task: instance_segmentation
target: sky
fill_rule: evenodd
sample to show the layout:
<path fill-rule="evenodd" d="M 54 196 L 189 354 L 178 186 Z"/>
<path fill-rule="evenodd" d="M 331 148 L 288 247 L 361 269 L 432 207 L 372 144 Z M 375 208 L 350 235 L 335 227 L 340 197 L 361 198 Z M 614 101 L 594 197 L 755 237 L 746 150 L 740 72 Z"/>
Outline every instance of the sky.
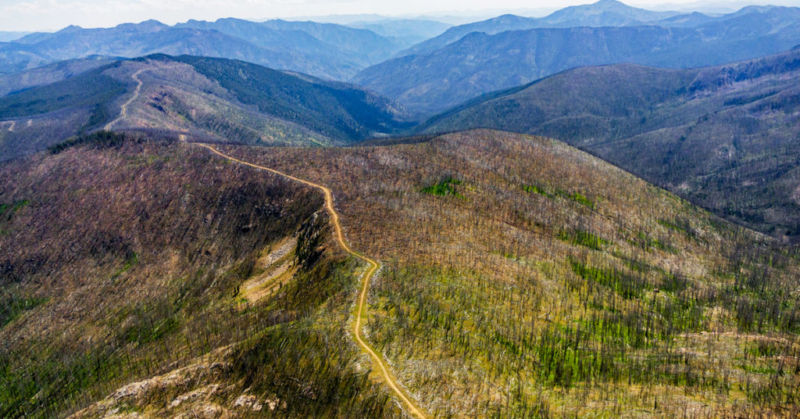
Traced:
<path fill-rule="evenodd" d="M 86 27 L 108 27 L 127 22 L 138 22 L 149 19 L 156 19 L 168 24 L 172 24 L 190 19 L 213 20 L 224 17 L 234 17 L 252 20 L 339 15 L 370 14 L 407 17 L 425 15 L 453 20 L 475 18 L 483 18 L 508 12 L 532 16 L 540 16 L 557 9 L 571 5 L 589 3 L 595 0 L 349 0 L 0 0 L 0 31 L 53 31 L 71 25 Z M 800 6 L 800 0 L 710 0 L 706 1 L 690 0 L 631 0 L 625 2 L 633 6 L 662 10 L 669 9 L 698 10 L 731 10 L 747 4 L 772 4 Z"/>

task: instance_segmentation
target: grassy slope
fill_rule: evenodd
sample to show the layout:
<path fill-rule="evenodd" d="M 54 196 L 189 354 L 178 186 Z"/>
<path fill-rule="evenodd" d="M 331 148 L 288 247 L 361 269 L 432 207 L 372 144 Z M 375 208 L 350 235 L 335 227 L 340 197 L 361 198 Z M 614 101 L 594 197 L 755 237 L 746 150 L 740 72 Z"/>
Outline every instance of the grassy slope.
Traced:
<path fill-rule="evenodd" d="M 800 53 L 792 52 L 752 61 L 712 68 L 678 71 L 623 65 L 576 69 L 516 89 L 488 96 L 431 119 L 420 129 L 428 131 L 446 131 L 477 127 L 498 128 L 558 138 L 596 154 L 653 182 L 662 185 L 723 216 L 774 235 L 797 236 L 800 226 L 796 186 L 798 177 L 797 152 L 797 98 L 800 93 L 794 80 L 799 73 Z"/>
<path fill-rule="evenodd" d="M 196 358 L 222 347 L 212 358 L 218 365 L 202 377 L 218 379 L 226 385 L 209 397 L 208 404 L 242 415 L 249 410 L 233 403 L 245 392 L 262 401 L 277 400 L 279 416 L 383 416 L 394 409 L 385 393 L 354 367 L 360 353 L 345 334 L 351 299 L 358 282 L 354 262 L 328 249 L 326 218 L 313 216 L 323 203 L 320 195 L 275 177 L 225 163 L 200 150 L 166 142 L 103 136 L 27 160 L 2 165 L 0 230 L 2 306 L 11 308 L 0 313 L 0 417 L 50 417 L 80 408 L 122 384 L 192 364 Z M 291 235 L 299 235 L 296 253 L 300 273 L 265 303 L 243 307 L 237 296 L 239 286 L 250 276 L 256 256 L 271 244 Z M 167 402 L 184 393 L 193 377 L 179 385 L 154 392 L 142 390 L 117 399 L 125 411 L 168 416 L 192 412 L 193 406 L 170 406 Z"/>
<path fill-rule="evenodd" d="M 546 139 L 489 131 L 479 131 L 449 135 L 418 144 L 348 149 L 292 150 L 228 149 L 238 156 L 331 186 L 352 246 L 386 263 L 370 299 L 369 337 L 388 355 L 399 378 L 428 410 L 436 414 L 526 416 L 606 414 L 612 416 L 635 410 L 651 415 L 797 413 L 800 318 L 797 303 L 798 254 L 771 247 L 770 240 L 722 221 L 676 197 L 584 153 Z"/>

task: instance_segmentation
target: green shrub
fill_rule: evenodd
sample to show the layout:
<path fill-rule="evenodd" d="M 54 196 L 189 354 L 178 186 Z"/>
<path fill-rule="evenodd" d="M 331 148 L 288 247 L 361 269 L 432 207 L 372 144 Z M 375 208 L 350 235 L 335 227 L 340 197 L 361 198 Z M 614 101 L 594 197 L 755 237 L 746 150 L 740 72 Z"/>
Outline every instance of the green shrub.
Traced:
<path fill-rule="evenodd" d="M 558 233 L 558 238 L 564 241 L 590 248 L 594 250 L 602 250 L 604 245 L 610 244 L 610 242 L 600 237 L 588 232 L 581 230 L 575 230 L 571 231 L 562 231 Z"/>
<path fill-rule="evenodd" d="M 437 184 L 432 185 L 425 187 L 420 191 L 423 193 L 438 196 L 443 196 L 452 195 L 458 197 L 464 197 L 457 192 L 456 185 L 460 185 L 462 181 L 448 176 Z"/>

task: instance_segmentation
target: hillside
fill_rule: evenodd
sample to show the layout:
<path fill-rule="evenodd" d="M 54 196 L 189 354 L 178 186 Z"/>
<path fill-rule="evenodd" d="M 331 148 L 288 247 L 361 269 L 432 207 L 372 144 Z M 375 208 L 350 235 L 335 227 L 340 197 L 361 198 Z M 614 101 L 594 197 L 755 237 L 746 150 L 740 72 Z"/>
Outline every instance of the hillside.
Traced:
<path fill-rule="evenodd" d="M 71 136 L 105 127 L 117 130 L 139 129 L 184 132 L 207 139 L 266 145 L 316 145 L 344 144 L 407 127 L 402 113 L 387 100 L 349 85 L 328 82 L 303 75 L 276 71 L 245 62 L 210 58 L 152 56 L 141 59 L 118 61 L 49 85 L 39 86 L 0 97 L 0 159 L 9 159 L 42 150 Z"/>
<path fill-rule="evenodd" d="M 542 28 L 519 30 L 525 23 L 514 17 L 500 17 L 495 29 L 487 33 L 473 32 L 436 49 L 390 60 L 363 70 L 353 79 L 355 83 L 397 100 L 416 114 L 429 116 L 488 92 L 509 88 L 579 66 L 628 63 L 674 68 L 688 68 L 713 65 L 753 58 L 788 50 L 800 42 L 800 8 L 775 8 L 747 10 L 691 27 L 637 26 L 614 27 Z"/>
<path fill-rule="evenodd" d="M 109 57 L 95 56 L 85 58 L 62 61 L 30 70 L 18 73 L 0 75 L 0 97 L 4 96 L 10 93 L 33 87 L 55 83 L 111 63 L 115 60 Z"/>
<path fill-rule="evenodd" d="M 797 137 L 800 132 L 798 117 L 800 62 L 800 51 L 795 50 L 775 56 L 717 67 L 689 70 L 670 70 L 624 65 L 582 68 L 562 73 L 510 91 L 493 94 L 431 119 L 421 128 L 431 133 L 480 127 L 499 128 L 557 138 L 586 150 L 666 188 L 724 217 L 774 235 L 796 238 L 800 235 L 800 205 L 797 189 L 800 184 L 800 164 Z"/>
<path fill-rule="evenodd" d="M 137 412 L 137 401 L 170 409 L 155 416 L 197 415 L 226 409 L 239 417 L 255 410 L 253 399 L 262 407 L 273 403 L 295 416 L 384 416 L 395 410 L 386 393 L 359 370 L 359 351 L 341 331 L 346 326 L 350 297 L 355 288 L 354 264 L 331 246 L 321 195 L 280 178 L 223 162 L 202 150 L 167 139 L 108 135 L 83 138 L 79 143 L 28 159 L 0 165 L 0 245 L 4 250 L 0 260 L 0 417 L 54 417 L 72 413 L 129 382 L 177 370 L 170 375 L 135 385 L 115 394 L 115 400 L 131 413 Z M 219 383 L 179 399 L 188 387 L 206 379 Z"/>
<path fill-rule="evenodd" d="M 54 62 L 96 55 L 133 58 L 158 53 L 174 55 L 192 55 L 238 59 L 278 69 L 296 71 L 325 78 L 344 80 L 355 74 L 358 70 L 387 58 L 399 49 L 392 41 L 367 30 L 357 29 L 340 25 L 308 23 L 304 24 L 275 21 L 261 23 L 235 19 L 221 19 L 215 22 L 189 21 L 172 27 L 153 20 L 134 24 L 124 24 L 111 28 L 89 29 L 72 26 L 53 33 L 33 33 L 13 42 L 0 44 L 0 74 L 9 74 L 30 69 Z"/>
<path fill-rule="evenodd" d="M 216 31 L 244 40 L 262 48 L 267 48 L 277 51 L 290 51 L 308 63 L 297 62 L 287 67 L 280 67 L 264 62 L 269 67 L 291 70 L 341 80 L 349 78 L 361 69 L 389 58 L 400 48 L 392 40 L 368 30 L 327 23 L 305 22 L 292 22 L 280 20 L 272 20 L 264 22 L 254 22 L 238 19 L 220 19 L 214 22 L 198 21 L 192 20 L 174 27 L 179 28 L 189 28 Z M 222 55 L 222 57 L 239 58 L 234 55 Z M 208 56 L 210 54 L 191 54 Z M 246 61 L 259 62 L 245 59 Z"/>
<path fill-rule="evenodd" d="M 770 239 L 725 222 L 602 161 L 553 140 L 494 131 L 472 131 L 390 146 L 315 149 L 218 146 L 227 154 L 331 187 L 347 239 L 354 249 L 384 264 L 371 286 L 365 336 L 383 353 L 403 386 L 433 416 L 554 416 L 617 415 L 635 411 L 647 416 L 716 416 L 797 415 L 800 353 L 797 281 L 799 256 L 795 250 L 776 248 Z M 296 355 L 297 336 L 313 333 L 307 348 L 329 340 L 320 352 L 337 361 L 354 346 L 341 329 L 355 297 L 352 291 L 337 292 L 316 311 L 308 306 L 309 319 L 266 330 L 216 356 L 220 372 L 189 374 L 186 369 L 158 369 L 150 379 L 123 386 L 83 412 L 90 417 L 120 410 L 165 417 L 210 406 L 220 413 L 258 404 L 268 414 L 297 417 L 360 406 L 349 390 L 330 391 L 334 376 L 320 374 L 348 371 L 330 364 L 314 367 L 322 358 Z M 363 385 L 374 383 L 375 402 L 359 414 L 374 417 L 398 414 L 381 394 L 382 383 L 374 376 Z M 253 306 L 262 315 L 281 320 L 278 308 L 293 313 L 291 302 L 279 298 Z M 219 160 L 217 166 L 270 180 L 272 175 Z M 343 264 L 326 278 L 338 278 L 358 266 Z M 224 283 L 246 290 L 248 281 L 240 276 Z M 366 375 L 364 358 L 350 360 L 353 369 Z M 217 304 L 223 312 L 233 302 L 223 297 Z M 49 309 L 45 304 L 29 312 L 31 316 Z M 250 386 L 248 398 L 240 399 L 241 388 Z M 202 358 L 189 365 L 211 365 Z M 287 297 L 303 288 L 288 288 Z M 316 278 L 320 285 L 338 283 Z M 212 155 L 194 155 L 203 162 Z"/>

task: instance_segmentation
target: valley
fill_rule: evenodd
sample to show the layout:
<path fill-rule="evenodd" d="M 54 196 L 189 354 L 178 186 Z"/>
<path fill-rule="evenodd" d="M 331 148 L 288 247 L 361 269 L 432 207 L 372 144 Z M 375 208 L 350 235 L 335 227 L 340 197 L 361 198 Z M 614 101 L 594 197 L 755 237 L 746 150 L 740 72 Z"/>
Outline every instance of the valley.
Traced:
<path fill-rule="evenodd" d="M 688 199 L 730 220 L 787 240 L 795 240 L 798 234 L 800 207 L 796 198 L 798 162 L 798 86 L 796 81 L 800 74 L 800 51 L 794 50 L 777 55 L 720 66 L 686 70 L 670 70 L 621 64 L 572 70 L 517 88 L 489 95 L 433 118 L 418 129 L 424 132 L 443 132 L 473 128 L 496 128 L 557 138 L 592 153 Z"/>
<path fill-rule="evenodd" d="M 89 27 L 69 26 L 57 32 L 8 32 L 0 47 L 0 418 L 137 418 L 666 417 L 800 417 L 800 136 L 800 21 L 797 7 L 750 6 L 716 12 L 648 10 L 609 0 L 530 15 L 507 13 L 486 19 L 433 14 L 391 16 L 365 14 L 253 20 L 198 13 L 210 4 L 180 10 L 180 19 L 156 14 L 157 20 Z"/>

